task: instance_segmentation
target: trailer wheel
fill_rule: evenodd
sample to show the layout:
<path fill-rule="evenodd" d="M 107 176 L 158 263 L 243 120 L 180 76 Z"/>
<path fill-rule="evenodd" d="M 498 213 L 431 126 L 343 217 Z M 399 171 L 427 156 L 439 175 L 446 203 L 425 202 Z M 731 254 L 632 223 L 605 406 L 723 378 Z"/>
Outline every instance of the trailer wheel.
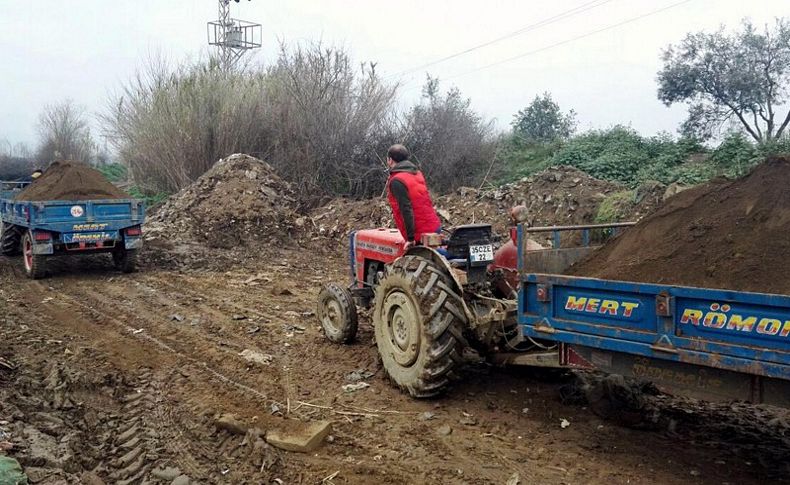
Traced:
<path fill-rule="evenodd" d="M 350 343 L 355 339 L 358 328 L 358 318 L 356 306 L 350 291 L 335 284 L 327 284 L 319 294 L 316 314 L 328 340 L 335 343 Z"/>
<path fill-rule="evenodd" d="M 6 256 L 15 256 L 21 254 L 21 231 L 19 227 L 15 225 L 7 223 L 0 223 L 0 253 Z"/>
<path fill-rule="evenodd" d="M 42 279 L 46 274 L 46 255 L 37 255 L 33 253 L 33 239 L 32 232 L 27 231 L 22 238 L 23 265 L 27 276 L 32 279 Z"/>
<path fill-rule="evenodd" d="M 125 273 L 131 273 L 137 270 L 137 251 L 135 250 L 118 249 L 112 252 L 113 263 L 116 269 Z"/>
<path fill-rule="evenodd" d="M 461 295 L 454 291 L 450 276 L 431 260 L 412 255 L 403 257 L 394 262 L 376 289 L 373 318 L 376 342 L 386 373 L 394 384 L 414 397 L 423 398 L 434 396 L 442 392 L 455 376 L 455 371 L 463 363 L 462 354 L 466 341 L 462 334 L 468 323 L 462 309 Z"/>

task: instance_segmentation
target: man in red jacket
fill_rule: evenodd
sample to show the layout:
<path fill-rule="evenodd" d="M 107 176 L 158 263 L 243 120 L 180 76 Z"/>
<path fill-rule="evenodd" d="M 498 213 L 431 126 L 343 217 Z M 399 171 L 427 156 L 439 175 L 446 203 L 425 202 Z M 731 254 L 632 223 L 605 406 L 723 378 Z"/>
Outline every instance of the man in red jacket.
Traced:
<path fill-rule="evenodd" d="M 396 225 L 406 242 L 404 250 L 419 242 L 423 234 L 440 232 L 441 228 L 441 222 L 435 210 L 423 175 L 409 159 L 409 152 L 406 147 L 397 143 L 389 148 L 387 156 L 387 162 L 389 169 L 389 177 L 387 185 L 388 198 Z"/>

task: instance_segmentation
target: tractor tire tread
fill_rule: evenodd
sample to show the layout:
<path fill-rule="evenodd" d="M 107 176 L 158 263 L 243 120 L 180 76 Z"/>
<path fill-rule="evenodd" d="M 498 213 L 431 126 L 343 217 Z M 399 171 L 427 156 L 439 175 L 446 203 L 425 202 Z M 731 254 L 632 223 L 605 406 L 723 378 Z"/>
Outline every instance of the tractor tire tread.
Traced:
<path fill-rule="evenodd" d="M 22 232 L 19 226 L 6 223 L 0 223 L 4 225 L 0 230 L 1 233 L 0 238 L 0 254 L 7 256 L 16 256 L 21 254 L 21 244 Z"/>
<path fill-rule="evenodd" d="M 405 373 L 394 363 L 384 359 L 384 370 L 392 383 L 415 398 L 426 398 L 433 397 L 445 391 L 452 380 L 458 377 L 458 369 L 463 363 L 462 355 L 466 340 L 457 336 L 462 336 L 467 324 L 466 317 L 457 303 L 462 301 L 462 296 L 452 289 L 453 284 L 451 276 L 447 272 L 428 259 L 413 255 L 407 255 L 394 262 L 382 283 L 391 275 L 399 278 L 407 288 L 401 288 L 412 293 L 422 313 L 423 323 L 420 327 L 425 344 L 424 355 L 417 360 L 421 368 Z M 374 311 L 374 325 L 380 324 L 376 320 L 381 317 L 375 312 L 382 307 L 386 291 L 376 291 L 377 304 Z M 388 366 L 397 366 L 390 370 Z"/>
<path fill-rule="evenodd" d="M 332 283 L 325 286 L 319 294 L 316 316 L 321 324 L 327 339 L 335 343 L 347 344 L 353 342 L 356 338 L 358 327 L 358 315 L 356 306 L 352 294 L 348 289 Z M 324 321 L 325 301 L 330 298 L 335 299 L 339 304 L 343 315 L 340 329 L 333 325 L 327 326 Z"/>

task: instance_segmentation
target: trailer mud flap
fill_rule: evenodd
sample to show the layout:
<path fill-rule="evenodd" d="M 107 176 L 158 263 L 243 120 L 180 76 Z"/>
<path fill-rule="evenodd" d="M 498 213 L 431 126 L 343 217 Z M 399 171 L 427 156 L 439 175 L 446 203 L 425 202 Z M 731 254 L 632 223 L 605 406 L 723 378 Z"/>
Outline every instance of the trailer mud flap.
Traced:
<path fill-rule="evenodd" d="M 54 247 L 51 241 L 50 242 L 33 244 L 32 251 L 34 255 L 49 255 L 54 254 Z"/>
<path fill-rule="evenodd" d="M 124 241 L 125 245 L 125 249 L 130 250 L 137 250 L 142 248 L 143 244 L 143 239 L 140 237 L 129 237 L 127 236 Z"/>

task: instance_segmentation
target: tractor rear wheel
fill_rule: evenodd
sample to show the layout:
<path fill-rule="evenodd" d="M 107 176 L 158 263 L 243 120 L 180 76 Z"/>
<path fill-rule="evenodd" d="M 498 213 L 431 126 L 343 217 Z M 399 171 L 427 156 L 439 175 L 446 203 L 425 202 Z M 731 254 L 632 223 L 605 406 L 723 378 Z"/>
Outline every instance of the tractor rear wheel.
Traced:
<path fill-rule="evenodd" d="M 131 273 L 137 270 L 137 250 L 128 250 L 121 248 L 122 249 L 117 249 L 112 252 L 113 263 L 116 269 L 125 273 Z"/>
<path fill-rule="evenodd" d="M 418 256 L 404 256 L 393 263 L 375 290 L 375 303 L 373 317 L 376 344 L 386 372 L 394 384 L 414 397 L 423 398 L 434 396 L 442 392 L 454 377 L 456 369 L 463 363 L 462 354 L 466 341 L 462 334 L 467 325 L 466 317 L 462 309 L 462 297 L 453 288 L 452 280 L 444 269 L 432 261 Z"/>
<path fill-rule="evenodd" d="M 18 226 L 0 222 L 0 253 L 6 256 L 15 256 L 21 253 L 21 232 Z"/>
<path fill-rule="evenodd" d="M 358 317 L 356 307 L 352 296 L 349 290 L 334 284 L 327 284 L 319 294 L 316 314 L 323 328 L 327 339 L 332 342 L 345 344 L 351 342 L 355 339 L 358 327 Z"/>

